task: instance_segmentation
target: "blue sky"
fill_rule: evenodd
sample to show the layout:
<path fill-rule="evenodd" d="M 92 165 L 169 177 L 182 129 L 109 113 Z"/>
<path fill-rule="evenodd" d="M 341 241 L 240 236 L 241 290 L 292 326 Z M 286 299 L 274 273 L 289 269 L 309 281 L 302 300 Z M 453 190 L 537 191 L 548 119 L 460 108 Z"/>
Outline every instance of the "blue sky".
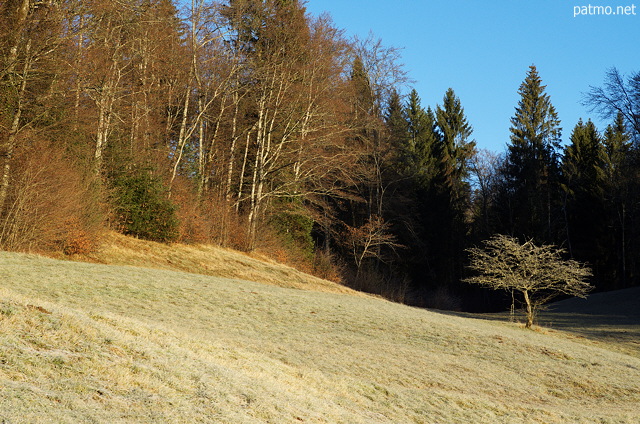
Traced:
<path fill-rule="evenodd" d="M 535 64 L 562 122 L 563 139 L 566 143 L 579 118 L 592 118 L 601 131 L 607 125 L 581 105 L 582 94 L 594 85 L 602 85 L 606 70 L 615 65 L 624 75 L 640 69 L 640 0 L 493 0 L 488 1 L 466 0 L 433 1 L 429 0 L 308 0 L 306 6 L 309 13 L 317 15 L 326 11 L 332 16 L 335 26 L 345 30 L 347 35 L 366 38 L 370 31 L 386 45 L 402 48 L 402 60 L 421 98 L 424 107 L 439 104 L 447 88 L 452 87 L 461 100 L 479 147 L 502 153 L 509 140 L 510 121 L 519 98 L 517 91 L 531 64 Z M 589 1 L 594 5 L 609 6 L 615 11 L 617 6 L 629 6 L 627 12 L 635 11 L 636 15 L 584 15 L 574 17 L 574 7 L 589 6 Z"/>

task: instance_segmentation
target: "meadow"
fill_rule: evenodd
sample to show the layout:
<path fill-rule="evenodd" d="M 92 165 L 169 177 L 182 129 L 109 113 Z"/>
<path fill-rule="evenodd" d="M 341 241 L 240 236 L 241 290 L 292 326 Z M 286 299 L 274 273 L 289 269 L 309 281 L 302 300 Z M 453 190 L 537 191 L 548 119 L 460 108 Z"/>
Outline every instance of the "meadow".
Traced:
<path fill-rule="evenodd" d="M 149 267 L 126 265 L 134 260 L 143 266 L 143 246 L 105 247 L 93 262 L 119 259 L 119 265 L 68 261 L 27 254 L 0 252 L 0 423 L 492 423 L 640 423 L 640 351 L 633 337 L 602 336 L 594 309 L 608 298 L 595 294 L 591 305 L 560 304 L 540 317 L 548 326 L 526 331 L 522 325 L 494 317 L 466 316 L 409 307 L 355 292 L 277 264 L 209 247 L 189 247 L 201 253 L 181 253 L 179 249 L 166 250 L 159 244 Z M 233 276 L 232 269 L 245 269 L 242 273 L 263 273 L 262 283 Z M 637 332 L 638 324 L 628 321 L 620 332 Z M 184 254 L 212 275 L 184 271 L 203 271 L 194 264 L 185 264 Z M 614 318 L 606 324 L 608 333 L 618 328 Z"/>

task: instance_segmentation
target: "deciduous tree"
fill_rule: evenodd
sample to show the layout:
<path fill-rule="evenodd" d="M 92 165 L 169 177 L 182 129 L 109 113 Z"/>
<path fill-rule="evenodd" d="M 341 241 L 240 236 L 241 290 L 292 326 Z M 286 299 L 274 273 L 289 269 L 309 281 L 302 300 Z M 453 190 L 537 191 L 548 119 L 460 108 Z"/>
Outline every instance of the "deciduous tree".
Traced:
<path fill-rule="evenodd" d="M 552 245 L 537 246 L 531 239 L 522 244 L 515 238 L 503 235 L 496 235 L 484 242 L 484 248 L 473 247 L 467 250 L 470 255 L 470 268 L 479 275 L 466 278 L 465 282 L 481 285 L 496 290 L 516 291 L 520 293 L 526 314 L 526 328 L 532 328 L 539 308 L 552 299 L 562 294 L 581 297 L 585 297 L 593 287 L 585 281 L 591 274 L 589 268 L 574 260 L 563 259 L 564 251 Z"/>

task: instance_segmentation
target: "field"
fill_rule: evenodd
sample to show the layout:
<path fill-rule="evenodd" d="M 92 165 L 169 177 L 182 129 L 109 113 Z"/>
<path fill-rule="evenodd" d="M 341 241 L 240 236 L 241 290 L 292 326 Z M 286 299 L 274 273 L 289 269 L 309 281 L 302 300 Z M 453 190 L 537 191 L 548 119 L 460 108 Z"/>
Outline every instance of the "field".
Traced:
<path fill-rule="evenodd" d="M 160 259 L 150 268 L 131 266 L 123 253 L 120 265 L 63 261 L 34 255 L 0 252 L 0 423 L 462 423 L 640 423 L 640 356 L 637 314 L 621 315 L 622 323 L 606 311 L 607 295 L 594 295 L 590 304 L 560 303 L 540 318 L 550 326 L 531 331 L 503 320 L 454 315 L 413 308 L 354 293 L 332 283 L 304 277 L 286 267 L 260 262 L 266 283 L 176 271 Z M 242 267 L 255 259 L 224 250 L 226 267 Z M 201 248 L 197 261 L 214 275 L 214 249 Z M 621 299 L 638 299 L 638 291 L 629 291 Z"/>

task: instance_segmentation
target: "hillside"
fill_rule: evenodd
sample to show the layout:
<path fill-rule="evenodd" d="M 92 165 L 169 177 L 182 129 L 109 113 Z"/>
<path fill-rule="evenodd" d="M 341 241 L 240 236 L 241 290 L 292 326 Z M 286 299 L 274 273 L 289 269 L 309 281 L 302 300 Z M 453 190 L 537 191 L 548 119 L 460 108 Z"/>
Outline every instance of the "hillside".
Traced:
<path fill-rule="evenodd" d="M 289 281 L 286 274 L 271 275 L 271 284 L 160 269 L 63 261 L 24 254 L 0 252 L 0 421 L 12 423 L 185 423 L 423 423 L 446 422 L 491 423 L 640 423 L 640 356 L 614 350 L 614 342 L 595 344 L 558 331 L 533 332 L 505 322 L 446 315 L 392 303 L 371 297 L 299 289 L 301 282 Z"/>
<path fill-rule="evenodd" d="M 147 267 L 253 281 L 283 287 L 335 293 L 346 293 L 354 295 L 361 294 L 344 286 L 299 271 L 291 267 L 276 262 L 258 254 L 251 255 L 212 245 L 165 244 L 128 237 L 114 232 L 108 232 L 102 236 L 98 249 L 93 253 L 76 257 L 77 260 L 114 265 L 127 265 Z"/>
<path fill-rule="evenodd" d="M 551 304 L 548 309 L 541 314 L 540 324 L 546 327 L 572 333 L 590 343 L 597 344 L 606 344 L 609 348 L 614 349 L 640 357 L 640 287 L 636 287 L 612 292 L 590 294 L 586 299 L 574 298 L 565 300 Z"/>

